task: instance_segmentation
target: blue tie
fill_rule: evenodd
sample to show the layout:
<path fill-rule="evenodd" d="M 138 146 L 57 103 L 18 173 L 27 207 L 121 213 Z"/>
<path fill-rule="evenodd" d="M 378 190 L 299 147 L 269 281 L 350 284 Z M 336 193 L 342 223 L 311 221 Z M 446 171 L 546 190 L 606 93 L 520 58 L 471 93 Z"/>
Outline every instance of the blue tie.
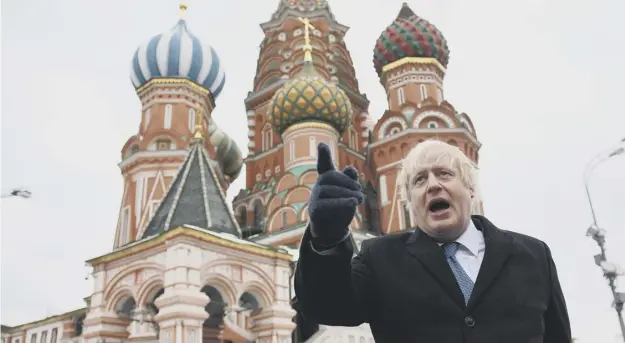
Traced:
<path fill-rule="evenodd" d="M 459 263 L 455 256 L 458 249 L 461 243 L 454 242 L 452 243 L 444 244 L 443 247 L 446 258 L 449 265 L 456 279 L 465 300 L 465 304 L 467 304 L 471 295 L 474 285 L 474 283 Z"/>

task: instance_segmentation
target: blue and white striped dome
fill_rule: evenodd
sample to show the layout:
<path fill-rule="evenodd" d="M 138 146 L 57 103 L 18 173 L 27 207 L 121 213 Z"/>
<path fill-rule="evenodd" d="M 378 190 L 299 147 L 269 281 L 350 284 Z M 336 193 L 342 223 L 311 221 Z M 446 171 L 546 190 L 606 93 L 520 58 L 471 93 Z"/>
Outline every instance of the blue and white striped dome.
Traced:
<path fill-rule="evenodd" d="M 191 80 L 210 91 L 215 100 L 222 90 L 225 83 L 225 75 L 216 52 L 211 46 L 203 43 L 192 34 L 187 28 L 185 20 L 181 19 L 175 27 L 169 31 L 154 37 L 139 47 L 135 53 L 132 61 L 131 80 L 135 88 L 139 88 L 154 78 L 185 78 Z"/>

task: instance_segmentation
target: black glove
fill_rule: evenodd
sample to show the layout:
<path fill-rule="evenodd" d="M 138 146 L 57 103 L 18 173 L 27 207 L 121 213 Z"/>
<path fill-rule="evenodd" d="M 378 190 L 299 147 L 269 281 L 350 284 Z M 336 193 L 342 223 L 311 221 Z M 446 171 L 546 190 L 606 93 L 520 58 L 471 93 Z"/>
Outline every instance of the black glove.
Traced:
<path fill-rule="evenodd" d="M 358 205 L 362 202 L 364 198 L 358 178 L 358 171 L 350 165 L 341 172 L 337 171 L 332 161 L 330 149 L 327 144 L 321 143 L 318 146 L 318 160 L 317 169 L 319 176 L 313 188 L 309 204 L 309 215 L 311 223 L 311 230 L 314 245 L 323 248 L 335 245 L 348 236 L 349 226 L 353 219 Z"/>

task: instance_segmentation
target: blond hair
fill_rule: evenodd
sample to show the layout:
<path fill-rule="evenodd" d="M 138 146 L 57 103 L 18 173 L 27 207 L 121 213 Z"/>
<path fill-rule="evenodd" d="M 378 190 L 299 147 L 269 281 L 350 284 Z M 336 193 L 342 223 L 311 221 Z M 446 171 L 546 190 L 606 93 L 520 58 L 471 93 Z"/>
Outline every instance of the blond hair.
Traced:
<path fill-rule="evenodd" d="M 400 198 L 409 211 L 414 220 L 413 206 L 409 206 L 410 202 L 410 191 L 413 179 L 426 164 L 438 163 L 445 159 L 449 159 L 445 162 L 458 173 L 458 176 L 467 188 L 473 189 L 475 194 L 472 205 L 472 212 L 476 213 L 480 212 L 480 202 L 478 192 L 477 169 L 473 162 L 456 146 L 435 139 L 431 139 L 419 143 L 409 151 L 407 155 L 402 161 L 397 183 L 400 194 Z"/>

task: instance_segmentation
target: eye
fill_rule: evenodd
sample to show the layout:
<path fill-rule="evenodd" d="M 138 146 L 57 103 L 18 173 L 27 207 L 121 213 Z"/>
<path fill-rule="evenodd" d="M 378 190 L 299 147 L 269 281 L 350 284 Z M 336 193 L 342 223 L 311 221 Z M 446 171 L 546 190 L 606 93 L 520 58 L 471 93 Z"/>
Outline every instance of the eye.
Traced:
<path fill-rule="evenodd" d="M 419 185 L 423 183 L 425 179 L 425 177 L 421 175 L 416 177 L 413 180 L 412 184 L 415 185 Z"/>
<path fill-rule="evenodd" d="M 442 170 L 441 172 L 440 170 L 440 175 L 443 177 L 449 178 L 454 176 L 453 172 L 446 170 Z"/>

